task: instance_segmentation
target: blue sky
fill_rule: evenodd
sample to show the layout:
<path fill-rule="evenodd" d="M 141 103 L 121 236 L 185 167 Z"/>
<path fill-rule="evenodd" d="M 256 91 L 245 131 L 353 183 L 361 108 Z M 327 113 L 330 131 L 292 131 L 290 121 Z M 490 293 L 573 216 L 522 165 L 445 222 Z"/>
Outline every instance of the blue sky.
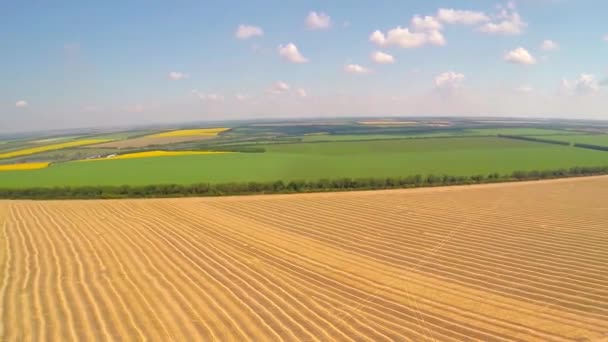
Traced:
<path fill-rule="evenodd" d="M 425 115 L 527 116 L 608 119 L 608 91 L 602 85 L 608 76 L 608 2 L 584 0 L 454 1 L 148 1 L 25 1 L 0 3 L 0 132 L 58 128 L 142 124 L 250 118 Z"/>

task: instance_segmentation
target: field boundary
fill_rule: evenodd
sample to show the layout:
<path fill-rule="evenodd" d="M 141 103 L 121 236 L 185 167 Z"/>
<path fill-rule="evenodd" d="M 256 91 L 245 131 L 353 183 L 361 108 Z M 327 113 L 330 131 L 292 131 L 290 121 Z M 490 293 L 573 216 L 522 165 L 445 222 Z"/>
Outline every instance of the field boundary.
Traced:
<path fill-rule="evenodd" d="M 94 186 L 68 187 L 4 188 L 0 190 L 0 199 L 64 200 L 75 199 L 102 199 L 208 197 L 247 195 L 310 193 L 374 190 L 400 189 L 500 183 L 608 175 L 608 165 L 598 167 L 573 167 L 569 169 L 521 171 L 516 171 L 508 175 L 502 175 L 495 173 L 488 175 L 459 176 L 441 175 L 419 175 L 396 178 L 372 178 L 354 179 L 350 178 L 332 179 L 323 179 L 315 181 L 293 181 L 285 182 L 281 180 L 270 182 L 224 183 L 219 184 L 203 183 L 189 185 L 167 184 L 139 186 Z"/>

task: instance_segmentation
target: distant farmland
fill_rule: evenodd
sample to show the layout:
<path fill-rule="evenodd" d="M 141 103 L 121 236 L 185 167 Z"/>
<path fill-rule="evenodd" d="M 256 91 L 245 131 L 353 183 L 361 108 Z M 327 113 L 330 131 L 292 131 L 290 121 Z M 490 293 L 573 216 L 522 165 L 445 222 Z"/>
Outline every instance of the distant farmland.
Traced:
<path fill-rule="evenodd" d="M 563 341 L 568 340 L 599 340 L 608 334 L 608 269 L 607 176 L 585 179 L 451 188 L 301 195 L 196 199 L 98 201 L 0 201 L 0 340 L 123 340 L 127 339 L 231 341 L 300 340 L 412 340 L 416 341 L 511 340 Z"/>
<path fill-rule="evenodd" d="M 71 162 L 57 164 L 42 170 L 3 172 L 0 176 L 0 188 L 18 188 L 27 187 L 129 185 L 215 183 L 246 182 L 255 181 L 260 182 L 331 179 L 344 177 L 363 178 L 401 177 L 419 174 L 425 176 L 430 174 L 441 175 L 469 176 L 494 173 L 507 174 L 520 170 L 542 170 L 566 168 L 577 166 L 608 166 L 608 153 L 571 147 L 493 137 L 478 137 L 474 138 L 444 138 L 356 141 L 255 145 L 266 153 L 237 153 L 221 155 L 207 155 L 114 160 L 103 160 L 93 163 Z"/>

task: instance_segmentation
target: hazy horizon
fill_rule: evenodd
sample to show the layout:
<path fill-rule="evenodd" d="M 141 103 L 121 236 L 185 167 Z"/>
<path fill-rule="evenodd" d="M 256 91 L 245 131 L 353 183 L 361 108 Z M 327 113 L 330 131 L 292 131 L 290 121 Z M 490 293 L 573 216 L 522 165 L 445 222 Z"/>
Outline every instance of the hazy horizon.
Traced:
<path fill-rule="evenodd" d="M 194 122 L 269 119 L 380 117 L 500 117 L 608 120 L 608 92 L 605 87 L 608 75 L 608 28 L 604 19 L 608 4 L 591 1 L 531 0 L 483 2 L 467 0 L 430 2 L 362 1 L 355 6 L 346 1 L 297 3 L 286 6 L 281 1 L 154 3 L 144 1 L 62 5 L 25 2 L 0 4 L 4 19 L 0 24 L 0 40 L 3 52 L 0 58 L 0 134 L 79 128 L 160 125 Z"/>

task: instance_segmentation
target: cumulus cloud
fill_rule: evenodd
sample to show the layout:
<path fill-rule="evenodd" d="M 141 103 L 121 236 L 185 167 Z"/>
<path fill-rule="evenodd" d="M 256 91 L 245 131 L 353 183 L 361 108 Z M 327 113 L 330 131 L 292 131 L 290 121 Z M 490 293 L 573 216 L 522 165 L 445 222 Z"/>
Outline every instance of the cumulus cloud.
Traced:
<path fill-rule="evenodd" d="M 412 18 L 411 23 L 411 28 L 415 31 L 425 32 L 426 31 L 437 31 L 443 28 L 442 24 L 435 18 L 431 16 L 426 16 L 422 17 L 417 15 Z"/>
<path fill-rule="evenodd" d="M 563 91 L 569 94 L 576 95 L 586 95 L 594 93 L 598 91 L 600 87 L 600 84 L 595 76 L 591 74 L 581 74 L 578 79 L 572 80 L 573 81 L 563 78 L 561 84 L 562 91 Z"/>
<path fill-rule="evenodd" d="M 264 34 L 263 29 L 257 26 L 247 25 L 242 24 L 237 27 L 237 29 L 235 33 L 235 37 L 239 39 L 248 39 L 257 36 L 261 36 Z"/>
<path fill-rule="evenodd" d="M 322 12 L 318 13 L 314 11 L 311 11 L 306 18 L 305 22 L 308 29 L 313 30 L 317 30 L 328 29 L 331 25 L 331 17 L 326 14 Z"/>
<path fill-rule="evenodd" d="M 288 84 L 282 81 L 275 82 L 275 83 L 271 89 L 271 92 L 279 94 L 282 93 L 289 91 L 290 87 Z"/>
<path fill-rule="evenodd" d="M 448 24 L 452 24 L 473 25 L 490 21 L 489 17 L 485 13 L 481 12 L 465 10 L 460 10 L 440 8 L 437 13 L 437 19 L 442 22 Z"/>
<path fill-rule="evenodd" d="M 465 78 L 464 74 L 452 71 L 448 71 L 443 73 L 436 76 L 435 79 L 435 84 L 436 88 L 441 89 L 447 89 L 456 88 L 461 85 Z"/>
<path fill-rule="evenodd" d="M 344 66 L 344 71 L 348 73 L 355 74 L 367 74 L 371 72 L 371 70 L 360 65 L 356 64 L 348 64 Z"/>
<path fill-rule="evenodd" d="M 559 44 L 551 40 L 544 40 L 541 45 L 541 49 L 545 51 L 550 51 L 559 50 L 560 47 Z"/>
<path fill-rule="evenodd" d="M 504 56 L 504 60 L 508 62 L 518 64 L 529 65 L 536 64 L 536 60 L 527 50 L 522 47 L 516 49 L 509 52 Z"/>
<path fill-rule="evenodd" d="M 24 100 L 20 100 L 16 102 L 15 106 L 18 108 L 23 108 L 28 107 L 28 102 Z"/>
<path fill-rule="evenodd" d="M 301 88 L 297 89 L 297 92 L 298 96 L 303 97 L 307 97 L 308 94 L 307 93 L 305 89 Z"/>
<path fill-rule="evenodd" d="M 516 10 L 514 2 L 509 2 L 507 6 L 502 8 L 499 13 L 494 18 L 494 20 L 483 25 L 479 29 L 480 31 L 488 34 L 505 35 L 514 35 L 521 34 L 527 26 L 527 23 L 523 21 L 520 15 Z"/>
<path fill-rule="evenodd" d="M 284 59 L 293 63 L 297 63 L 299 64 L 308 62 L 308 59 L 303 56 L 299 51 L 296 45 L 292 43 L 290 43 L 284 46 L 280 45 L 278 48 L 279 55 Z"/>
<path fill-rule="evenodd" d="M 395 58 L 391 55 L 380 51 L 375 51 L 377 52 L 372 53 L 371 57 L 374 62 L 378 64 L 391 64 L 395 62 Z"/>
<path fill-rule="evenodd" d="M 369 40 L 379 46 L 385 47 L 390 46 L 396 46 L 404 48 L 416 48 L 428 44 L 439 46 L 445 45 L 446 41 L 442 33 L 438 30 L 422 31 L 413 31 L 408 28 L 403 28 L 399 26 L 390 30 L 385 34 L 378 30 L 375 31 L 370 35 Z"/>
<path fill-rule="evenodd" d="M 189 78 L 189 75 L 181 72 L 172 71 L 174 72 L 170 72 L 168 76 L 170 80 L 180 80 L 184 79 Z"/>

